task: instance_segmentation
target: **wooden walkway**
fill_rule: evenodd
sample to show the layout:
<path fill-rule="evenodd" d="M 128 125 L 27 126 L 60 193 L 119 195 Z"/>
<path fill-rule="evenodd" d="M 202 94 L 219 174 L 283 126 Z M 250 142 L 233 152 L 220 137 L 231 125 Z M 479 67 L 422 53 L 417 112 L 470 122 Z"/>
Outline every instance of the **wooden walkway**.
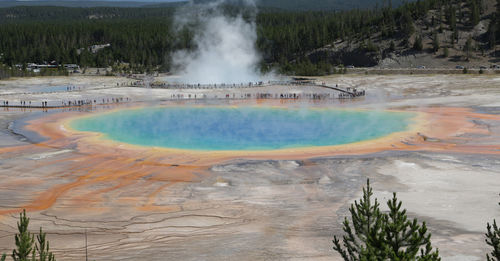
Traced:
<path fill-rule="evenodd" d="M 320 85 L 316 84 L 315 86 L 325 88 L 334 90 L 344 93 L 348 94 L 352 96 L 355 96 L 355 93 L 354 92 L 350 92 L 346 90 L 336 87 L 324 85 Z"/>
<path fill-rule="evenodd" d="M 212 89 L 216 90 L 229 89 L 237 89 L 250 88 L 267 87 L 275 85 L 286 86 L 307 86 L 324 88 L 337 91 L 342 93 L 344 98 L 349 97 L 356 97 L 365 96 L 365 91 L 356 91 L 356 88 L 352 88 L 343 89 L 337 86 L 329 86 L 325 84 L 318 84 L 312 81 L 270 81 L 268 82 L 249 83 L 247 84 L 242 83 L 238 84 L 194 84 L 158 83 L 149 85 L 147 86 L 151 88 L 166 89 Z M 138 81 L 127 87 L 146 87 L 145 83 L 141 81 Z M 348 90 L 353 89 L 353 91 Z"/>

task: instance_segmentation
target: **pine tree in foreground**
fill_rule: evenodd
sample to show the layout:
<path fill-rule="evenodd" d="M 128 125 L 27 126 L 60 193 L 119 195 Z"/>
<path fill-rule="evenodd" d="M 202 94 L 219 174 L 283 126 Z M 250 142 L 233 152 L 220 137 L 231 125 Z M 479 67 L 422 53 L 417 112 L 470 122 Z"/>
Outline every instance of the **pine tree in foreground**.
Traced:
<path fill-rule="evenodd" d="M 406 209 L 401 210 L 402 202 L 397 200 L 396 193 L 393 193 L 393 198 L 387 202 L 390 212 L 384 215 L 385 220 L 384 224 L 385 236 L 385 244 L 387 244 L 389 248 L 387 252 L 391 260 L 440 260 L 438 249 L 433 253 L 430 239 L 432 234 L 427 233 L 427 228 L 425 222 L 420 225 L 417 219 L 409 220 L 406 214 Z"/>
<path fill-rule="evenodd" d="M 352 226 L 347 218 L 345 218 L 343 229 L 345 234 L 342 238 L 342 245 L 338 237 L 334 236 L 333 245 L 333 249 L 339 253 L 345 261 L 372 260 L 391 260 L 408 261 L 412 260 L 427 261 L 436 261 L 440 260 L 438 251 L 433 251 L 430 239 L 431 235 L 427 231 L 425 223 L 419 224 L 417 219 L 409 220 L 405 209 L 401 210 L 402 202 L 398 201 L 395 192 L 393 198 L 387 202 L 389 209 L 389 213 L 381 213 L 378 202 L 375 198 L 373 205 L 371 199 L 373 192 L 368 179 L 366 189 L 363 187 L 363 196 L 359 203 L 356 201 L 351 205 L 350 210 Z"/>
<path fill-rule="evenodd" d="M 496 220 L 494 220 L 492 225 L 489 224 L 491 223 L 487 223 L 486 243 L 490 246 L 494 248 L 493 249 L 491 253 L 486 255 L 487 257 L 487 261 L 500 261 L 500 230 L 498 226 L 497 225 Z"/>
<path fill-rule="evenodd" d="M 33 246 L 34 244 L 34 237 L 28 230 L 29 220 L 26 216 L 26 211 L 24 210 L 20 215 L 20 219 L 17 224 L 19 233 L 15 235 L 15 244 L 17 249 L 13 250 L 12 257 L 14 261 L 27 261 L 29 256 L 34 252 Z"/>
<path fill-rule="evenodd" d="M 50 252 L 49 243 L 46 239 L 46 233 L 43 232 L 41 227 L 40 229 L 40 233 L 41 234 L 37 235 L 37 239 L 38 245 L 36 245 L 36 252 L 38 256 L 38 261 L 55 261 L 55 256 Z"/>
<path fill-rule="evenodd" d="M 383 242 L 384 235 L 382 229 L 382 224 L 383 220 L 377 199 L 376 198 L 372 205 L 371 197 L 373 193 L 368 180 L 366 189 L 363 187 L 363 195 L 358 204 L 358 201 L 351 205 L 349 210 L 351 215 L 354 232 L 349 221 L 346 216 L 344 223 L 343 231 L 347 234 L 343 236 L 343 244 L 345 248 L 341 247 L 339 239 L 335 236 L 333 241 L 334 245 L 333 249 L 337 251 L 346 260 L 360 260 L 364 257 L 370 257 L 381 256 L 384 254 L 383 247 L 379 244 Z"/>
<path fill-rule="evenodd" d="M 18 234 L 15 235 L 15 240 L 16 248 L 17 249 L 13 250 L 12 257 L 14 261 L 55 261 L 55 256 L 50 252 L 49 243 L 46 239 L 46 232 L 45 234 L 40 227 L 40 234 L 36 238 L 36 244 L 35 241 L 35 236 L 28 231 L 29 220 L 26 216 L 26 211 L 24 210 L 20 215 L 20 219 L 18 223 Z M 4 254 L 0 259 L 0 261 L 5 261 L 6 255 Z"/>

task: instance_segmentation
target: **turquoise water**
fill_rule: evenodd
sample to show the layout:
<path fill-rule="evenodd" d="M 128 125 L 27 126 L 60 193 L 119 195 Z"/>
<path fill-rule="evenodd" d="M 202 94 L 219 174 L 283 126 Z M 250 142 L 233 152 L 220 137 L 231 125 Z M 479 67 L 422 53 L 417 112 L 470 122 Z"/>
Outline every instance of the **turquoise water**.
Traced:
<path fill-rule="evenodd" d="M 396 132 L 406 130 L 411 122 L 414 114 L 410 113 L 375 111 L 358 111 L 327 109 L 289 109 L 265 107 L 153 107 L 133 110 L 124 110 L 77 119 L 71 123 L 71 127 L 79 131 L 99 132 L 105 134 L 106 138 L 116 141 L 137 145 L 196 150 L 268 150 L 299 147 L 339 145 L 377 138 Z"/>
<path fill-rule="evenodd" d="M 59 92 L 69 91 L 68 88 L 69 87 L 65 85 L 63 86 L 45 86 L 33 88 L 32 87 L 31 91 L 36 92 L 44 93 Z"/>

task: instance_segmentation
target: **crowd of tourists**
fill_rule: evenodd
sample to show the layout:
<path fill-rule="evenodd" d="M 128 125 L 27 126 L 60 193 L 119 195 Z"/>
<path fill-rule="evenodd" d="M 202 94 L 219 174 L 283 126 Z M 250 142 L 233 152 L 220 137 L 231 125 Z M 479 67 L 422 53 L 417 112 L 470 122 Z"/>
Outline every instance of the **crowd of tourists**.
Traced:
<path fill-rule="evenodd" d="M 112 97 L 106 97 L 106 98 L 75 100 L 69 100 L 49 101 L 31 101 L 25 101 L 23 100 L 19 101 L 15 101 L 3 100 L 0 107 L 23 108 L 54 108 L 73 107 L 77 107 L 91 105 L 111 104 L 116 103 L 130 102 L 132 100 L 127 97 L 116 97 L 118 98 Z"/>

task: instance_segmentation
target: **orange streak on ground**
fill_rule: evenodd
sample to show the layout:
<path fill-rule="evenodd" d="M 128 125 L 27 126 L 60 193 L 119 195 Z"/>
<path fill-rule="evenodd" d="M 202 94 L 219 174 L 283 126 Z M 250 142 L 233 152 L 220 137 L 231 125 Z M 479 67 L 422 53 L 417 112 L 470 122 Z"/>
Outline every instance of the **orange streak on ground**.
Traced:
<path fill-rule="evenodd" d="M 467 108 L 429 108 L 420 112 L 416 125 L 411 130 L 392 134 L 383 138 L 346 145 L 269 151 L 236 151 L 206 152 L 142 147 L 123 144 L 103 140 L 94 134 L 75 132 L 65 127 L 68 119 L 82 114 L 73 112 L 56 114 L 32 121 L 26 128 L 36 132 L 49 139 L 44 143 L 10 148 L 0 148 L 0 157 L 15 157 L 34 150 L 44 152 L 60 148 L 76 147 L 76 152 L 66 158 L 44 161 L 39 166 L 46 166 L 64 163 L 68 173 L 49 174 L 50 179 L 59 178 L 67 183 L 51 186 L 37 194 L 30 203 L 14 208 L 0 210 L 0 215 L 16 213 L 23 209 L 30 211 L 39 211 L 51 208 L 64 194 L 64 200 L 80 207 L 98 209 L 103 207 L 99 205 L 110 201 L 105 197 L 111 193 L 118 193 L 134 188 L 141 196 L 121 197 L 118 202 L 142 211 L 176 211 L 180 206 L 160 206 L 155 204 L 161 192 L 176 184 L 183 183 L 196 182 L 205 177 L 210 166 L 237 159 L 277 160 L 284 159 L 305 160 L 313 158 L 341 155 L 353 155 L 368 154 L 383 151 L 426 151 L 500 155 L 500 144 L 482 145 L 474 143 L 475 138 L 461 136 L 465 134 L 487 135 L 486 139 L 495 134 L 473 122 L 474 119 L 500 121 L 500 116 L 476 113 Z"/>

